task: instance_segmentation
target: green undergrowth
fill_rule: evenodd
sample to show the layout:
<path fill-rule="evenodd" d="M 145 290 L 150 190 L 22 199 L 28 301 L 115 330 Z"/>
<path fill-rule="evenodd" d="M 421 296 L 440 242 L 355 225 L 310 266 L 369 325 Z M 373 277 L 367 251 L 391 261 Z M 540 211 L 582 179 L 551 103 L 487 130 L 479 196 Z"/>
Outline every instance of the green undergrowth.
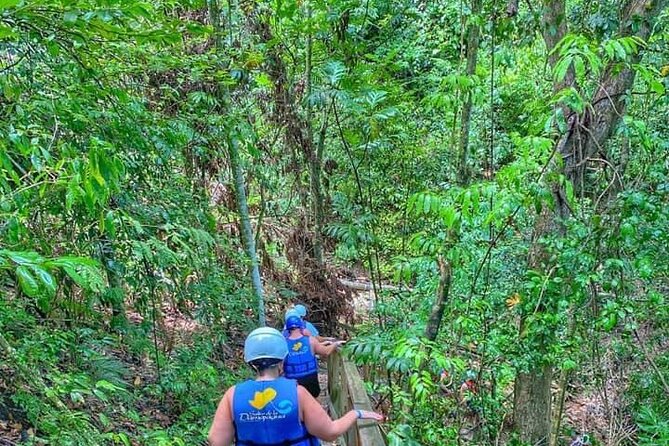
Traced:
<path fill-rule="evenodd" d="M 180 344 L 167 353 L 160 338 L 157 359 L 150 324 L 132 324 L 123 334 L 111 334 L 100 328 L 85 325 L 69 326 L 67 321 L 44 323 L 11 301 L 0 301 L 0 331 L 13 349 L 12 357 L 0 357 L 0 416 L 8 427 L 0 436 L 17 440 L 22 437 L 30 444 L 71 445 L 131 444 L 170 445 L 200 444 L 205 441 L 207 429 L 222 393 L 239 378 L 235 370 L 238 358 L 226 357 L 221 346 L 225 339 L 208 332 L 195 333 L 188 343 Z"/>

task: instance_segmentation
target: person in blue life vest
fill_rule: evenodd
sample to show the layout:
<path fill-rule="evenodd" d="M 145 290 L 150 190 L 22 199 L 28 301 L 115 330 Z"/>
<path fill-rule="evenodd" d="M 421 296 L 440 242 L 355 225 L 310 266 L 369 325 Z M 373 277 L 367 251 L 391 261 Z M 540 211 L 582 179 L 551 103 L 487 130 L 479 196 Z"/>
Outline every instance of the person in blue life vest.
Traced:
<path fill-rule="evenodd" d="M 295 308 L 291 308 L 286 311 L 284 317 L 284 321 L 287 321 L 289 317 L 294 316 L 298 317 L 302 321 L 301 326 L 301 333 L 306 336 L 312 336 L 313 334 L 306 326 L 305 322 L 301 318 L 301 317 Z M 289 332 L 287 328 L 285 322 L 281 333 L 286 337 L 288 336 Z"/>
<path fill-rule="evenodd" d="M 315 399 L 320 393 L 320 386 L 318 378 L 318 363 L 316 355 L 327 356 L 344 343 L 343 341 L 334 342 L 327 345 L 319 343 L 313 336 L 306 335 L 303 326 L 303 321 L 298 316 L 291 314 L 286 320 L 286 327 L 287 333 L 286 337 L 288 349 L 288 354 L 284 363 L 284 377 L 291 379 L 296 379 L 299 384 L 305 387 Z"/>
<path fill-rule="evenodd" d="M 244 349 L 244 359 L 256 372 L 256 380 L 249 380 L 228 389 L 219 403 L 208 437 L 209 446 L 229 446 L 233 444 L 240 446 L 316 446 L 320 444 L 319 439 L 326 441 L 334 441 L 352 426 L 359 419 L 384 420 L 383 415 L 370 411 L 352 410 L 333 422 L 318 401 L 294 380 L 280 377 L 283 362 L 289 352 L 286 340 L 277 329 L 262 327 L 251 332 L 246 339 Z"/>
<path fill-rule="evenodd" d="M 319 330 L 310 322 L 306 320 L 307 310 L 306 306 L 302 304 L 298 304 L 293 308 L 298 314 L 305 324 L 305 328 L 311 332 L 313 336 L 319 338 L 320 336 Z"/>
<path fill-rule="evenodd" d="M 292 312 L 296 312 L 302 320 L 304 325 L 305 332 L 309 333 L 313 336 L 320 342 L 328 345 L 333 342 L 337 342 L 337 339 L 332 337 L 325 337 L 321 336 L 318 329 L 310 322 L 306 319 L 307 311 L 307 307 L 303 304 L 297 304 L 292 308 L 287 311 Z"/>

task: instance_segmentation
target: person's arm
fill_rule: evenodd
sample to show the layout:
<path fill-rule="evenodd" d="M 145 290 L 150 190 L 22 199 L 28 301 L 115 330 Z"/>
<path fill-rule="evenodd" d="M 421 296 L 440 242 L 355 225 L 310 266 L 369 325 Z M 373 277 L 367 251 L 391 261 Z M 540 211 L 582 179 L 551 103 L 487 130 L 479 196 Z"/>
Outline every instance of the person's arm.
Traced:
<path fill-rule="evenodd" d="M 232 397 L 234 390 L 234 386 L 225 393 L 219 404 L 211 427 L 209 432 L 208 439 L 210 446 L 231 446 L 234 438 L 234 429 L 232 413 Z"/>
<path fill-rule="evenodd" d="M 341 343 L 337 342 L 327 345 L 319 343 L 314 337 L 309 337 L 312 352 L 321 356 L 329 356 Z"/>
<path fill-rule="evenodd" d="M 318 438 L 325 441 L 334 441 L 345 432 L 356 422 L 359 413 L 361 419 L 372 419 L 378 421 L 383 421 L 384 417 L 380 414 L 368 411 L 359 411 L 351 410 L 339 419 L 333 421 L 327 414 L 318 401 L 302 386 L 298 386 L 298 400 L 302 419 L 309 433 Z"/>

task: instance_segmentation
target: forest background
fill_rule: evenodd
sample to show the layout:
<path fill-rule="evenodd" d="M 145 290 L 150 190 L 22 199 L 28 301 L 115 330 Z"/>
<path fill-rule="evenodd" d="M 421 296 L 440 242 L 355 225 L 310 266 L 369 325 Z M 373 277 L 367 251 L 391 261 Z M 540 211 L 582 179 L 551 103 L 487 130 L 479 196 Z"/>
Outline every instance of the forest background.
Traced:
<path fill-rule="evenodd" d="M 228 386 L 248 375 L 239 355 L 245 334 L 260 322 L 278 326 L 286 305 L 304 301 L 324 332 L 352 338 L 346 352 L 365 368 L 372 401 L 391 418 L 385 426 L 391 445 L 534 444 L 669 445 L 669 306 L 669 156 L 669 28 L 667 0 L 432 0 L 273 0 L 0 0 L 0 443 L 72 445 L 124 444 L 177 445 L 202 443 L 219 398 Z M 356 312 L 350 282 L 360 278 L 373 292 L 370 313 Z"/>

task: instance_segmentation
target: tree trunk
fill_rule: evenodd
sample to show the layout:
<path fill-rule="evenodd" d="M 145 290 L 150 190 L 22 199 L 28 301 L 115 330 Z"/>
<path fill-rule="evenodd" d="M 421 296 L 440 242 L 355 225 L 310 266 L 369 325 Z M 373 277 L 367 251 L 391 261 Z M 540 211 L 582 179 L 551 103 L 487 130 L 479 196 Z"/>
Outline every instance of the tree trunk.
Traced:
<path fill-rule="evenodd" d="M 562 173 L 573 183 L 575 193 L 582 191 L 587 184 L 585 169 L 589 159 L 599 151 L 605 151 L 607 142 L 625 113 L 629 91 L 634 84 L 635 72 L 628 68 L 630 64 L 621 69 L 618 64 L 611 63 L 604 71 L 598 82 L 598 87 L 584 113 L 578 114 L 563 107 L 564 114 L 567 118 L 568 130 L 557 142 L 556 151 L 562 159 L 562 167 L 556 162 L 551 166 L 552 170 Z M 545 444 L 551 436 L 551 406 L 550 389 L 553 371 L 551 364 L 546 364 L 524 372 L 518 372 L 514 388 L 514 423 L 520 434 L 520 440 L 534 444 Z M 567 199 L 565 186 L 556 182 L 550 185 L 555 203 L 554 212 L 545 208 L 537 218 L 533 240 L 528 261 L 530 268 L 537 269 L 547 268 L 547 256 L 539 241 L 543 238 L 558 236 L 564 232 L 563 222 L 571 213 Z M 624 7 L 620 31 L 621 36 L 635 35 L 646 41 L 649 37 L 654 23 L 667 4 L 667 0 L 628 0 Z M 543 35 L 549 54 L 567 33 L 567 27 L 564 0 L 547 0 L 543 17 L 544 29 Z M 564 79 L 554 85 L 554 92 L 570 87 L 578 88 L 571 68 Z M 554 67 L 560 56 L 554 51 L 548 58 L 550 66 Z M 632 64 L 638 63 L 642 56 L 641 51 L 632 58 Z M 544 345 L 540 350 L 544 354 L 548 346 Z M 538 307 L 544 312 L 546 307 Z"/>
<path fill-rule="evenodd" d="M 115 329 L 124 330 L 127 326 L 127 318 L 125 306 L 125 294 L 121 275 L 119 273 L 115 264 L 116 260 L 115 251 L 113 243 L 104 233 L 99 240 L 99 251 L 100 261 L 106 274 L 109 286 L 104 295 L 105 302 L 112 308 L 112 315 L 111 326 Z"/>
<path fill-rule="evenodd" d="M 516 379 L 514 389 L 514 418 L 515 424 L 521 436 L 520 440 L 528 442 L 533 445 L 541 446 L 548 444 L 551 420 L 551 393 L 552 367 L 550 363 L 525 373 L 519 373 Z"/>
<path fill-rule="evenodd" d="M 207 0 L 209 17 L 212 25 L 214 42 L 217 48 L 220 48 L 222 45 L 222 38 L 223 38 L 221 26 L 221 13 L 219 0 Z"/>
<path fill-rule="evenodd" d="M 425 331 L 425 337 L 432 341 L 436 340 L 448 299 L 452 280 L 452 269 L 450 263 L 442 257 L 439 257 L 438 262 L 440 274 L 439 283 L 429 319 Z"/>
<path fill-rule="evenodd" d="M 472 101 L 473 103 L 471 87 L 469 87 L 466 93 L 466 97 L 462 111 L 459 147 L 459 159 L 458 180 L 460 184 L 464 185 L 469 182 L 470 174 L 470 169 L 468 165 L 469 153 L 469 136 L 471 121 Z M 476 70 L 480 31 L 477 22 L 471 19 L 479 15 L 481 10 L 481 0 L 472 0 L 471 6 L 472 10 L 467 29 L 466 44 L 467 48 L 466 53 L 466 75 L 470 78 L 474 75 Z"/>
<path fill-rule="evenodd" d="M 234 181 L 237 209 L 240 216 L 243 243 L 250 262 L 250 269 L 252 284 L 257 300 L 258 319 L 261 326 L 266 326 L 266 320 L 264 298 L 264 291 L 260 271 L 259 261 L 256 249 L 256 244 L 253 229 L 251 224 L 246 196 L 246 191 L 244 175 L 239 153 L 239 141 L 233 136 L 228 134 L 227 143 L 231 171 Z M 215 31 L 215 45 L 218 50 L 222 50 L 222 41 L 220 9 L 219 0 L 208 0 L 210 20 Z M 219 96 L 225 96 L 223 89 L 218 87 Z"/>
<path fill-rule="evenodd" d="M 242 229 L 242 234 L 247 254 L 250 260 L 251 274 L 253 287 L 258 301 L 258 312 L 259 322 L 261 326 L 266 325 L 264 298 L 264 292 L 259 267 L 259 263 L 256 251 L 255 241 L 249 216 L 244 179 L 244 175 L 240 160 L 238 142 L 234 137 L 230 137 L 228 141 L 230 164 L 235 184 L 235 188 Z"/>
<path fill-rule="evenodd" d="M 319 266 L 323 267 L 323 240 L 322 235 L 323 217 L 323 200 L 321 184 L 321 174 L 322 146 L 319 141 L 318 150 L 313 150 L 313 143 L 312 110 L 310 98 L 312 89 L 312 64 L 313 42 L 311 23 L 311 3 L 307 0 L 306 4 L 308 25 L 307 38 L 306 71 L 306 118 L 307 140 L 311 142 L 311 153 L 305 153 L 308 157 L 310 176 L 311 204 L 313 220 L 313 229 L 314 233 L 313 238 L 314 259 Z"/>

